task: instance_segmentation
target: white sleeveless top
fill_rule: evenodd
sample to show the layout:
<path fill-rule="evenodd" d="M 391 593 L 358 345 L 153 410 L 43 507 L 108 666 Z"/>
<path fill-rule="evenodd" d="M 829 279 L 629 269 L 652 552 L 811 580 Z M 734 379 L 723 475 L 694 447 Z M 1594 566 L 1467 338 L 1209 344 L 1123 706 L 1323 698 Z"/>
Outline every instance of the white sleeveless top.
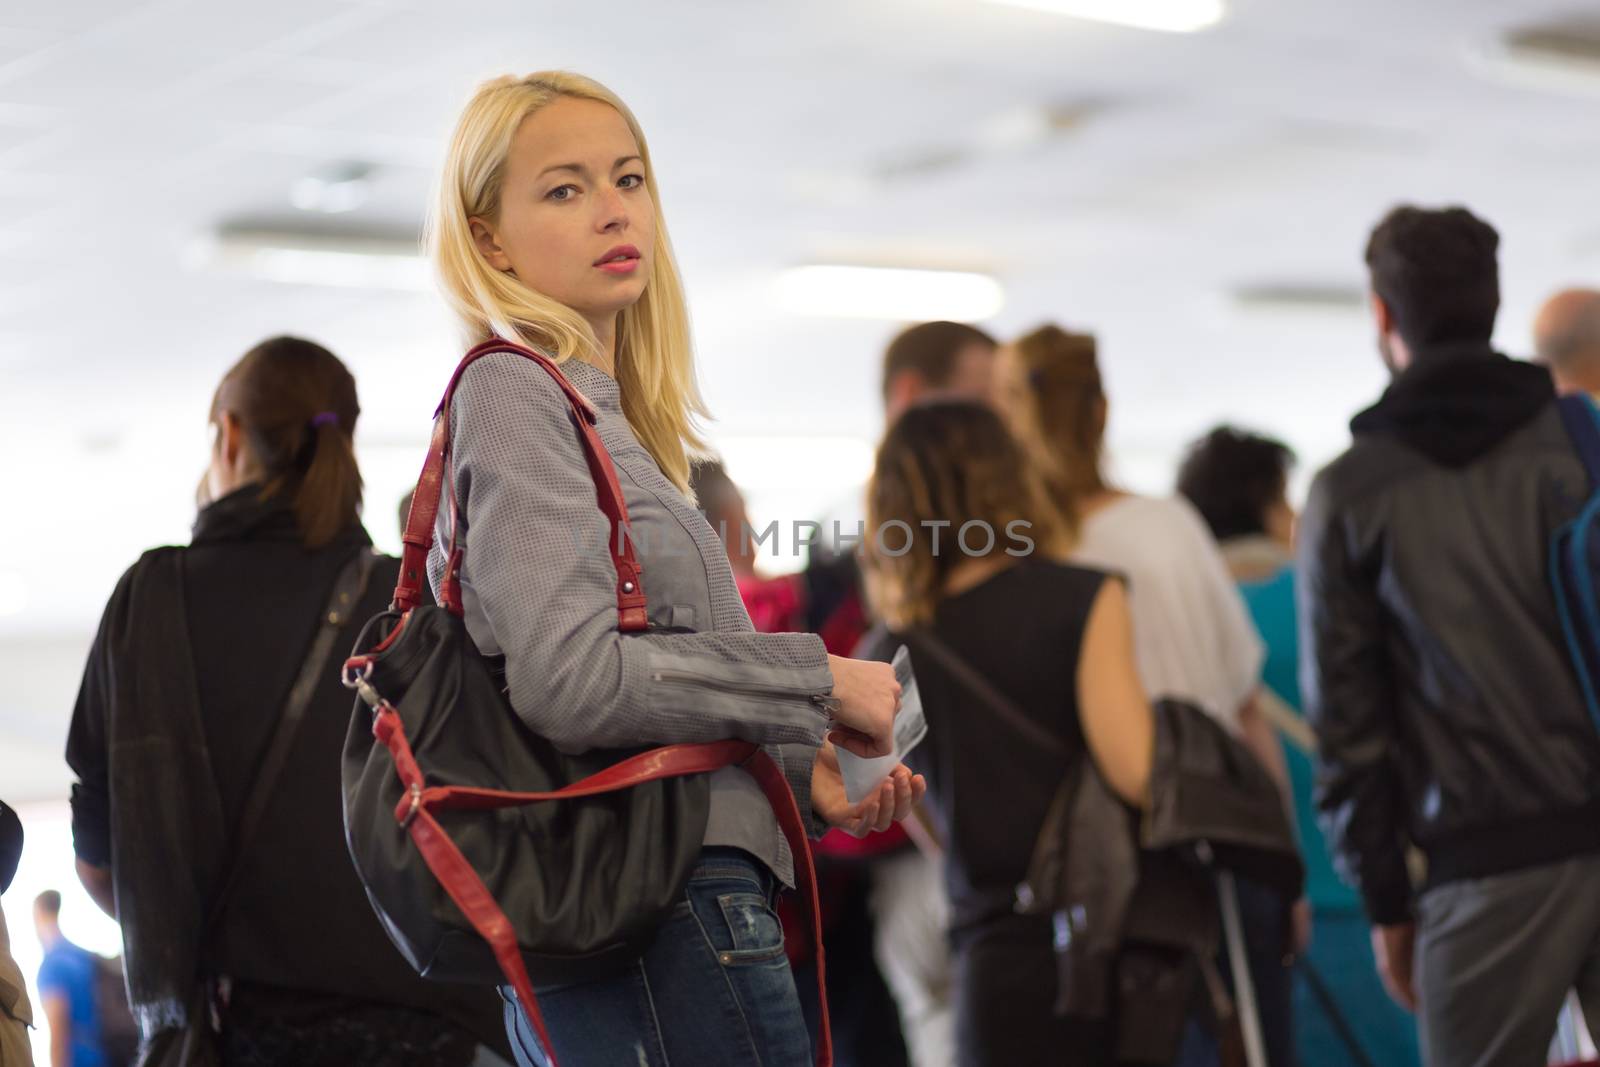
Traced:
<path fill-rule="evenodd" d="M 1139 676 L 1152 699 L 1171 696 L 1192 702 L 1238 733 L 1240 707 L 1258 686 L 1266 652 L 1212 536 L 1194 507 L 1182 499 L 1124 496 L 1085 518 L 1072 561 L 1123 575 L 1129 581 L 1129 595 Z"/>

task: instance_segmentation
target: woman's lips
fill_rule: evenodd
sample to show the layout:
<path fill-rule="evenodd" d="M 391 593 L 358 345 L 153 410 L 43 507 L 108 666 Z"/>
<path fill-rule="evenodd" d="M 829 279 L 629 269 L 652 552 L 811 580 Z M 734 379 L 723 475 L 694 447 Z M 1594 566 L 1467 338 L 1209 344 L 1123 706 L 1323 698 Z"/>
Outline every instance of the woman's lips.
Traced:
<path fill-rule="evenodd" d="M 636 270 L 641 257 L 639 249 L 631 244 L 620 244 L 611 248 L 608 252 L 595 262 L 594 266 L 606 272 L 621 275 L 631 274 Z"/>

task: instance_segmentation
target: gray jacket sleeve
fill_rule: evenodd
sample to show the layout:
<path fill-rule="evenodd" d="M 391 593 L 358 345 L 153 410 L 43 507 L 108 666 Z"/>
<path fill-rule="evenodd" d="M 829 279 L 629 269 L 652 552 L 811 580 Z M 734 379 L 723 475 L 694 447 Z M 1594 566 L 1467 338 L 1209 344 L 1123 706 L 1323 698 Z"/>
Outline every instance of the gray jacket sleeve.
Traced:
<path fill-rule="evenodd" d="M 822 641 L 813 635 L 730 632 L 621 634 L 617 629 L 614 567 L 595 533 L 600 523 L 596 492 L 566 401 L 553 381 L 506 358 L 489 357 L 472 365 L 459 385 L 452 407 L 453 482 L 465 516 L 462 582 L 468 627 L 481 650 L 504 654 L 510 703 L 527 725 L 565 751 L 738 738 L 768 744 L 820 746 L 827 720 L 814 699 L 831 691 L 832 679 Z M 428 568 L 437 593 L 444 561 L 437 544 Z M 646 594 L 651 593 L 648 566 L 642 576 Z"/>
<path fill-rule="evenodd" d="M 812 805 L 812 778 L 818 747 L 807 743 L 767 746 L 768 753 L 774 755 L 789 784 L 809 837 L 819 839 L 830 830 L 830 826 L 816 813 Z"/>

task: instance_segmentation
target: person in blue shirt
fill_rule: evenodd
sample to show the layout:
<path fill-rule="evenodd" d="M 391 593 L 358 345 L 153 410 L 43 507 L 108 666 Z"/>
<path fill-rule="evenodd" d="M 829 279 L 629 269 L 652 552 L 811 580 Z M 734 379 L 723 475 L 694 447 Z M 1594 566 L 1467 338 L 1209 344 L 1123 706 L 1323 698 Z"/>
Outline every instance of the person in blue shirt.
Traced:
<path fill-rule="evenodd" d="M 1301 1067 L 1345 1067 L 1352 1064 L 1415 1067 L 1420 1061 L 1415 1020 L 1386 995 L 1378 978 L 1360 895 L 1336 875 L 1327 843 L 1318 827 L 1313 800 L 1314 777 L 1312 733 L 1303 718 L 1297 672 L 1299 656 L 1293 554 L 1295 514 L 1287 498 L 1287 478 L 1295 456 L 1283 443 L 1229 427 L 1218 428 L 1191 446 L 1180 472 L 1178 490 L 1199 510 L 1217 540 L 1269 652 L 1263 671 L 1263 702 L 1282 739 L 1291 784 L 1313 918 L 1312 943 L 1297 965 L 1294 994 L 1297 1056 Z"/>
<path fill-rule="evenodd" d="M 50 889 L 35 898 L 34 912 L 35 926 L 44 954 L 38 977 L 41 1002 L 51 1037 L 50 1067 L 110 1067 L 100 1045 L 99 1013 L 96 997 L 98 959 L 95 955 L 67 940 L 61 932 L 59 921 L 61 898 L 60 893 Z"/>

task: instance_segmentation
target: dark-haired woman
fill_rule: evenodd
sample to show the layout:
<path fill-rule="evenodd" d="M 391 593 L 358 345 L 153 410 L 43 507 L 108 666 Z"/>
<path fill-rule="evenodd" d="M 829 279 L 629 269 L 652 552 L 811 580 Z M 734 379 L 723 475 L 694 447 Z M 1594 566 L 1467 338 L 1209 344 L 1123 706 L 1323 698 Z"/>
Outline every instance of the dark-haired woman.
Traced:
<path fill-rule="evenodd" d="M 1416 1020 L 1385 993 L 1378 974 L 1360 895 L 1337 875 L 1325 837 L 1316 822 L 1312 736 L 1304 720 L 1298 674 L 1297 592 L 1293 564 L 1293 534 L 1296 516 L 1286 493 L 1295 455 L 1283 443 L 1223 425 L 1191 445 L 1179 474 L 1178 491 L 1194 505 L 1212 531 L 1267 649 L 1262 699 L 1276 702 L 1307 876 L 1307 899 L 1312 910 L 1314 936 L 1297 969 L 1293 992 L 1294 1036 L 1300 1067 L 1335 1067 L 1351 1062 L 1350 1042 L 1355 1041 L 1369 1061 L 1391 1067 L 1414 1067 L 1420 1060 Z"/>
<path fill-rule="evenodd" d="M 344 843 L 338 762 L 351 707 L 332 660 L 320 663 L 319 645 L 341 656 L 366 618 L 382 610 L 397 577 L 398 561 L 375 555 L 359 519 L 362 483 L 352 446 L 359 408 L 354 379 L 338 358 L 312 342 L 281 336 L 253 348 L 222 378 L 210 411 L 215 441 L 189 546 L 149 551 L 125 574 L 111 598 L 89 657 L 68 740 L 67 759 L 79 779 L 73 790 L 73 827 L 80 878 L 100 905 L 121 922 L 129 998 L 146 1042 L 170 1042 L 187 1024 L 217 1016 L 224 1064 L 467 1066 L 484 1043 L 507 1052 L 493 993 L 422 982 L 389 943 L 364 896 Z M 257 775 L 289 707 L 303 708 L 259 816 L 245 817 Z M 298 701 L 302 670 L 312 680 Z"/>
<path fill-rule="evenodd" d="M 1013 439 L 990 408 L 965 401 L 913 406 L 894 423 L 880 447 L 869 491 L 865 571 L 871 603 L 895 644 L 909 636 L 929 731 L 918 757 L 947 840 L 946 872 L 952 910 L 957 1058 L 962 1066 L 1058 1063 L 1090 1065 L 1114 1063 L 1110 1024 L 1060 1018 L 1053 1013 L 1057 975 L 1050 919 L 1015 914 L 1012 905 L 1052 799 L 1075 758 L 1089 757 L 1115 792 L 1135 806 L 1147 799 L 1153 741 L 1153 716 L 1137 677 L 1126 592 L 1120 580 L 1061 562 L 1074 540 L 1070 522 L 1052 508 Z M 916 634 L 928 633 L 1076 756 L 1052 754 L 983 706 L 947 659 L 919 651 Z"/>

